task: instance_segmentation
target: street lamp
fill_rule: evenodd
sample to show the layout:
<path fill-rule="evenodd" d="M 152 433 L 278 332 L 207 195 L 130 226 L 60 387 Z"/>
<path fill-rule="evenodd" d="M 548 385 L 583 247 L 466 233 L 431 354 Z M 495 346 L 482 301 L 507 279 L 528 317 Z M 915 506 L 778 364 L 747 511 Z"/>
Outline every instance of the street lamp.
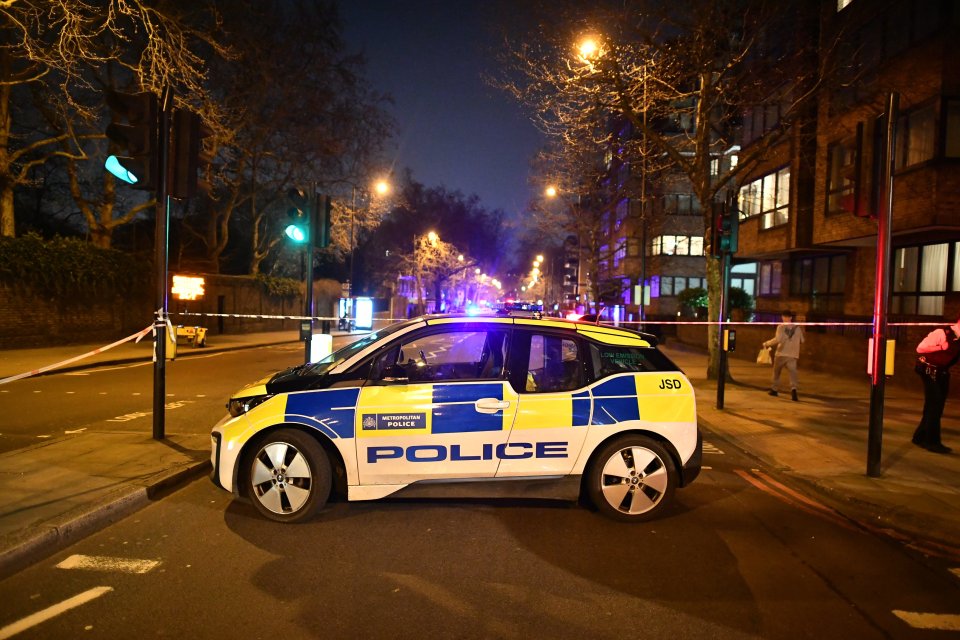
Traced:
<path fill-rule="evenodd" d="M 357 211 L 357 188 L 355 184 L 352 188 L 350 239 L 349 272 L 348 298 L 352 299 L 354 278 L 354 255 L 355 251 L 354 240 L 354 235 L 355 219 Z M 387 195 L 390 190 L 390 183 L 383 179 L 379 179 L 373 185 L 373 189 L 376 194 L 382 197 Z M 369 192 L 364 190 L 360 194 L 367 193 L 367 208 L 370 205 Z"/>

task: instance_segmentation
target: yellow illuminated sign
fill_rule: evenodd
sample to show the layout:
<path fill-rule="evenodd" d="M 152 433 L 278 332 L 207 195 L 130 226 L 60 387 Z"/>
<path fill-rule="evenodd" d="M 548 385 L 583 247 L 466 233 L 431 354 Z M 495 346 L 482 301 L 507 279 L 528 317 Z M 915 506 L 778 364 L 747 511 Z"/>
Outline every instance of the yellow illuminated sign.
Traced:
<path fill-rule="evenodd" d="M 204 296 L 204 277 L 184 276 L 173 275 L 173 285 L 171 292 L 178 300 L 195 300 Z"/>

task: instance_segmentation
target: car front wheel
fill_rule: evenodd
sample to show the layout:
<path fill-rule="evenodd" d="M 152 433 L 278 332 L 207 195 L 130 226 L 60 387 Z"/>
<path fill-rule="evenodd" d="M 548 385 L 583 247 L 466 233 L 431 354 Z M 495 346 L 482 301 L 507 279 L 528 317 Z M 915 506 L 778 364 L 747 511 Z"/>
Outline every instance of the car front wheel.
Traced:
<path fill-rule="evenodd" d="M 330 494 L 332 473 L 328 456 L 321 446 L 311 437 L 299 431 L 288 429 L 282 429 L 272 433 L 256 445 L 254 454 L 249 460 L 246 477 L 247 493 L 259 513 L 272 520 L 289 523 L 303 521 L 311 517 L 326 504 Z"/>
<path fill-rule="evenodd" d="M 647 437 L 636 435 L 627 435 L 614 440 L 599 450 L 588 471 L 587 492 L 592 502 L 601 513 L 614 519 L 627 522 L 647 521 L 655 518 L 670 502 L 678 481 L 678 475 L 673 460 L 662 445 Z"/>

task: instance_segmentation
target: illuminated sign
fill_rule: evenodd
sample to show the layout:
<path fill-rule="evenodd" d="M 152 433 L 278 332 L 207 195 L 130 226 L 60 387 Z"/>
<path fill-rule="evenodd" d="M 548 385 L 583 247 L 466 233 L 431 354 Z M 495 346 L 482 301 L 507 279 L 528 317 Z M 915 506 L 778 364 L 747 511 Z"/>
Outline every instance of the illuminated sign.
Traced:
<path fill-rule="evenodd" d="M 173 285 L 171 292 L 178 300 L 195 300 L 204 296 L 204 277 L 183 276 L 173 275 Z"/>

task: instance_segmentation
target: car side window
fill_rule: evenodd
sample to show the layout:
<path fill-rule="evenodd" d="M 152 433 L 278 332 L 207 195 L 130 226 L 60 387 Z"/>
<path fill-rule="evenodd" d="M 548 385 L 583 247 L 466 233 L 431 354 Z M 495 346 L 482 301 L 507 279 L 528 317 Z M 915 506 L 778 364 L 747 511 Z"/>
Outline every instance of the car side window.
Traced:
<path fill-rule="evenodd" d="M 524 384 L 524 392 L 556 392 L 573 390 L 583 386 L 583 362 L 579 352 L 579 346 L 576 340 L 545 334 L 533 334 L 530 338 L 529 356 Z"/>
<path fill-rule="evenodd" d="M 506 361 L 506 333 L 502 331 L 455 331 L 421 334 L 403 340 L 389 348 L 377 358 L 371 373 L 371 380 L 386 382 L 427 382 L 478 379 L 497 379 L 503 375 Z"/>
<path fill-rule="evenodd" d="M 658 371 L 672 371 L 678 369 L 668 358 L 655 349 L 651 348 L 629 347 L 606 345 L 599 345 L 590 343 L 591 358 L 597 379 L 620 373 Z"/>

